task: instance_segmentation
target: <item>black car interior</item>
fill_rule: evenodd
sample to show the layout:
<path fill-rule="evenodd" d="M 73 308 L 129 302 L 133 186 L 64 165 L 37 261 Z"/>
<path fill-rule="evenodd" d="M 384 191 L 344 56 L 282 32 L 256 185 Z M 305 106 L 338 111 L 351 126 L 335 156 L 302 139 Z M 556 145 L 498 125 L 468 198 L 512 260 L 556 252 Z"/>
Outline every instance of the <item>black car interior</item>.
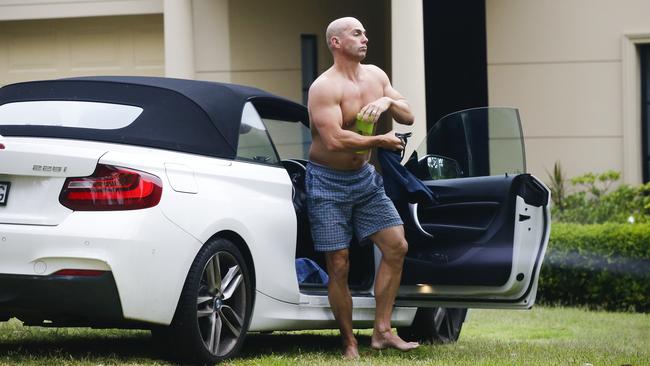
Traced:
<path fill-rule="evenodd" d="M 314 261 L 326 272 L 326 266 L 325 257 L 323 253 L 314 250 L 307 210 L 305 187 L 306 160 L 298 159 L 289 159 L 281 161 L 293 184 L 293 202 L 297 218 L 297 235 L 296 258 L 308 258 Z M 358 294 L 367 293 L 371 288 L 374 278 L 374 264 L 373 245 L 368 241 L 359 245 L 355 237 L 349 248 L 350 268 L 348 283 L 352 292 Z M 326 293 L 326 285 L 319 283 L 300 283 L 300 292 L 319 294 Z"/>

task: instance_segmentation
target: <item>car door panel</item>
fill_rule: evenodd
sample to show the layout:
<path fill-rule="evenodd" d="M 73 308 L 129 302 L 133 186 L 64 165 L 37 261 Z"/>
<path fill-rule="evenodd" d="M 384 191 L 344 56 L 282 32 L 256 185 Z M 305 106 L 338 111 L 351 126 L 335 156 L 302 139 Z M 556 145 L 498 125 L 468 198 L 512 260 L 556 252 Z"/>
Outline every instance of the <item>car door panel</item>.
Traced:
<path fill-rule="evenodd" d="M 430 152 L 420 159 L 410 159 L 405 166 L 423 181 L 435 195 L 436 203 L 422 203 L 394 202 L 404 221 L 405 232 L 409 247 L 404 264 L 401 282 L 396 301 L 398 305 L 419 306 L 529 308 L 534 302 L 540 269 L 550 230 L 549 189 L 530 174 L 525 174 L 523 147 L 511 148 L 521 137 L 518 113 L 513 110 L 485 110 L 461 112 L 432 129 L 437 135 L 429 138 L 428 145 L 422 150 Z M 434 177 L 432 172 L 441 158 L 458 165 L 456 177 Z M 512 167 L 502 168 L 511 155 L 500 152 L 506 134 L 509 154 L 514 155 Z M 508 173 L 494 174 L 494 169 L 504 169 Z"/>
<path fill-rule="evenodd" d="M 431 181 L 426 183 L 435 194 L 438 203 L 434 205 L 418 205 L 417 212 L 421 226 L 425 231 L 441 240 L 448 238 L 461 238 L 478 240 L 495 222 L 500 214 L 503 215 L 505 201 L 513 177 L 480 177 L 469 179 L 455 179 Z"/>
<path fill-rule="evenodd" d="M 406 260 L 402 284 L 421 283 L 444 285 L 470 285 L 495 286 L 504 284 L 511 271 L 512 224 L 511 220 L 514 205 L 508 198 L 508 193 L 516 180 L 512 177 L 481 177 L 473 178 L 433 181 L 426 183 L 437 196 L 440 203 L 431 205 L 418 205 L 417 213 L 421 227 L 434 238 L 422 234 L 419 230 L 407 230 L 407 237 L 410 247 Z M 411 228 L 412 217 L 406 216 L 406 226 Z"/>
<path fill-rule="evenodd" d="M 532 302 L 527 298 L 537 284 L 536 277 L 546 240 L 545 229 L 548 225 L 547 205 L 539 202 L 548 202 L 548 195 L 534 177 L 524 174 L 516 176 L 464 178 L 463 182 L 433 181 L 427 183 L 434 193 L 447 192 L 438 196 L 440 204 L 424 205 L 420 204 L 416 210 L 410 210 L 403 204 L 397 206 L 404 219 L 409 251 L 406 257 L 397 303 L 425 306 L 433 302 L 439 305 L 443 303 L 486 305 L 501 307 L 519 307 Z M 415 223 L 413 212 L 417 213 L 422 231 Z M 447 185 L 457 185 L 456 190 L 449 190 Z"/>

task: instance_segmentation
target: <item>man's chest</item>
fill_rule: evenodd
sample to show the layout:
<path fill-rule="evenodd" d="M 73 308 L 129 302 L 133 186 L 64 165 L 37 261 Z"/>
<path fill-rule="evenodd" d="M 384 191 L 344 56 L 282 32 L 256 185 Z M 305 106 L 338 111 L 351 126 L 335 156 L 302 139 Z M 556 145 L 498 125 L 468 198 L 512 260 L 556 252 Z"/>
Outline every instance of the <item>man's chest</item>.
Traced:
<path fill-rule="evenodd" d="M 348 124 L 354 122 L 357 114 L 364 106 L 384 96 L 383 89 L 380 83 L 376 82 L 366 82 L 362 83 L 348 83 L 343 89 L 341 101 L 341 110 L 344 124 Z"/>

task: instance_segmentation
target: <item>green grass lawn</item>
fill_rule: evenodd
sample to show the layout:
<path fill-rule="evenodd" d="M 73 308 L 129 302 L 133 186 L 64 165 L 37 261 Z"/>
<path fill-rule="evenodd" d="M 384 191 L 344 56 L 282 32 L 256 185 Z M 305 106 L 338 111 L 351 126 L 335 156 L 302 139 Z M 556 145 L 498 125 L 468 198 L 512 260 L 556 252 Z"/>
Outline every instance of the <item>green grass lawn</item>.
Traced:
<path fill-rule="evenodd" d="M 239 358 L 227 362 L 228 365 L 329 365 L 333 364 L 404 365 L 597 365 L 650 365 L 650 314 L 641 314 L 594 312 L 581 309 L 538 307 L 530 311 L 472 310 L 465 324 L 458 343 L 449 345 L 427 345 L 407 354 L 396 351 L 374 351 L 369 348 L 370 330 L 358 330 L 361 359 L 353 363 L 340 360 L 338 331 L 278 332 L 268 335 L 250 334 Z M 0 365 L 100 365 L 119 364 L 142 365 L 161 365 L 169 363 L 157 355 L 146 331 L 96 330 L 71 328 L 55 329 L 24 327 L 16 319 L 0 325 Z"/>

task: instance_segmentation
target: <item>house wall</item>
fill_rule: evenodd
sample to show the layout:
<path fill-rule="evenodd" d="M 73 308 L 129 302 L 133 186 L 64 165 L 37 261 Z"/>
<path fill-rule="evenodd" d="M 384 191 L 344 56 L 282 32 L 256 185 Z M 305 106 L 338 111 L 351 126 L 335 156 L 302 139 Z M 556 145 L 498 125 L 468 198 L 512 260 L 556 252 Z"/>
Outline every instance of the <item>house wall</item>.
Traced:
<path fill-rule="evenodd" d="M 149 15 L 140 15 L 28 20 L 0 21 L 0 86 L 21 81 L 92 75 L 133 75 L 162 76 L 164 72 L 162 17 L 159 13 Z"/>
<path fill-rule="evenodd" d="M 0 0 L 0 21 L 13 20 L 45 19 L 108 16 L 130 15 L 139 14 L 158 14 L 162 13 L 163 7 L 163 0 L 78 0 L 74 1 L 66 0 Z"/>
<path fill-rule="evenodd" d="M 318 42 L 318 67 L 321 72 L 331 66 L 332 58 L 326 46 L 324 34 L 328 23 L 338 17 L 350 15 L 357 17 L 367 29 L 369 40 L 369 53 L 365 62 L 375 64 L 387 70 L 389 66 L 390 52 L 389 33 L 390 35 L 389 18 L 390 7 L 377 5 L 375 1 L 368 0 L 351 2 L 307 0 L 303 1 L 285 0 L 268 1 L 264 0 L 231 0 L 229 4 L 230 34 L 230 78 L 232 82 L 255 86 L 284 96 L 298 102 L 302 101 L 300 34 L 316 34 Z"/>
<path fill-rule="evenodd" d="M 0 0 L 0 85 L 18 81 L 97 74 L 166 76 L 245 84 L 259 87 L 300 102 L 302 97 L 300 34 L 316 34 L 318 42 L 318 68 L 320 74 L 331 65 L 332 59 L 324 39 L 325 28 L 331 20 L 344 16 L 354 16 L 361 20 L 368 31 L 369 53 L 365 62 L 377 65 L 395 78 L 392 83 L 411 102 L 416 118 L 416 127 L 397 126 L 398 131 L 414 131 L 414 140 L 420 140 L 426 132 L 422 24 L 422 3 L 417 1 L 399 3 L 388 0 L 325 1 L 317 0 L 110 0 Z M 383 121 L 379 130 L 390 130 L 390 121 Z M 391 39 L 391 33 L 397 34 L 397 39 Z"/>
<path fill-rule="evenodd" d="M 489 104 L 514 106 L 520 109 L 526 143 L 528 171 L 545 180 L 556 161 L 560 162 L 569 177 L 589 172 L 601 172 L 611 169 L 623 172 L 626 181 L 630 183 L 640 182 L 641 157 L 640 150 L 641 136 L 638 128 L 624 129 L 625 102 L 622 89 L 625 82 L 622 43 L 629 34 L 650 33 L 650 2 L 646 0 L 567 0 L 560 2 L 552 0 L 486 0 Z M 638 80 L 638 70 L 632 70 L 630 78 Z M 635 120 L 636 126 L 640 125 L 640 120 Z M 632 103 L 631 108 L 640 108 Z"/>

